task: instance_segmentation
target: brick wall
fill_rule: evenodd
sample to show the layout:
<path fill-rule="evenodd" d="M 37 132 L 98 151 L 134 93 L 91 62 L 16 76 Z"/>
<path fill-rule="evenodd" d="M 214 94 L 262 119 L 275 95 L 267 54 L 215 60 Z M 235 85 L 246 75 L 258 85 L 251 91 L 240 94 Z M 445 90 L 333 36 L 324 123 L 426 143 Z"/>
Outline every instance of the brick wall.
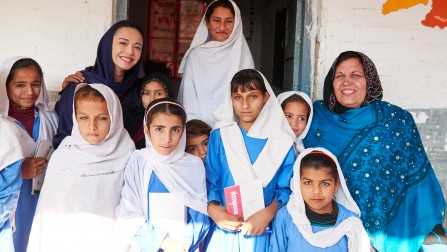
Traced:
<path fill-rule="evenodd" d="M 1 0 L 0 11 L 0 60 L 14 56 L 29 56 L 38 61 L 44 71 L 46 84 L 49 89 L 60 90 L 60 84 L 67 75 L 94 63 L 98 43 L 100 38 L 110 26 L 114 17 L 114 0 L 44 0 L 40 1 L 18 0 Z"/>

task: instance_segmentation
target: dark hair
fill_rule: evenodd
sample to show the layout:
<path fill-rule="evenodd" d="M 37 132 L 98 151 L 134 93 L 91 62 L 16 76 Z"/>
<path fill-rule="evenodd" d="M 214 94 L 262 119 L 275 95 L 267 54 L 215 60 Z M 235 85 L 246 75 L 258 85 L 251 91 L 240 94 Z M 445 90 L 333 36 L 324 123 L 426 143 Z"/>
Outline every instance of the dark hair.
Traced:
<path fill-rule="evenodd" d="M 309 119 L 311 108 L 310 106 L 305 99 L 301 96 L 297 94 L 293 94 L 284 100 L 281 104 L 281 107 L 284 111 L 284 109 L 289 102 L 295 102 L 305 104 L 308 110 L 307 115 L 307 119 Z"/>
<path fill-rule="evenodd" d="M 363 60 L 361 56 L 357 53 L 353 51 L 348 51 L 341 53 L 338 58 L 336 64 L 334 67 L 334 75 L 332 76 L 332 80 L 333 78 L 334 80 L 335 70 L 339 64 L 346 60 L 353 58 L 358 59 L 362 66 L 363 68 Z"/>
<path fill-rule="evenodd" d="M 43 76 L 43 72 L 39 64 L 34 60 L 30 58 L 24 58 L 18 60 L 13 64 L 9 73 L 6 79 L 6 87 L 13 78 L 17 71 L 17 70 L 25 68 L 33 68 L 36 70 L 37 70 L 41 77 L 42 80 Z"/>
<path fill-rule="evenodd" d="M 230 9 L 231 13 L 232 11 L 233 16 L 235 16 L 235 11 L 233 6 L 231 2 L 227 0 L 216 0 L 210 5 L 208 7 L 205 14 L 205 19 L 208 23 L 210 19 L 210 17 L 214 11 L 217 7 L 222 7 Z"/>
<path fill-rule="evenodd" d="M 185 125 L 186 119 L 186 113 L 182 105 L 175 100 L 171 98 L 167 97 L 168 98 L 162 98 L 154 100 L 150 103 L 146 109 L 145 116 L 146 114 L 146 124 L 148 128 L 152 122 L 153 119 L 157 114 L 162 113 L 170 114 L 175 115 L 180 117 L 182 122 L 182 125 Z"/>
<path fill-rule="evenodd" d="M 197 119 L 191 119 L 193 120 L 189 120 L 186 124 L 186 131 L 187 137 L 190 136 L 195 136 L 210 135 L 212 129 L 211 128 L 209 125 L 202 121 Z"/>
<path fill-rule="evenodd" d="M 114 24 L 115 28 L 114 34 L 121 28 L 127 27 L 128 28 L 132 28 L 138 30 L 142 37 L 143 37 L 143 32 L 141 28 L 135 23 L 127 20 L 122 20 Z"/>
<path fill-rule="evenodd" d="M 167 98 L 168 97 L 174 98 L 174 94 L 173 85 L 169 77 L 166 75 L 162 73 L 158 72 L 150 72 L 143 77 L 140 82 L 140 96 L 143 89 L 144 91 L 145 86 L 151 82 L 156 82 L 162 85 L 162 86 L 167 94 Z"/>
<path fill-rule="evenodd" d="M 231 81 L 231 93 L 236 93 L 239 89 L 243 92 L 251 91 L 256 89 L 260 90 L 264 95 L 267 91 L 263 78 L 258 71 L 257 71 L 253 69 L 244 69 L 242 70 L 241 70 L 235 74 Z"/>
<path fill-rule="evenodd" d="M 335 180 L 337 185 L 339 182 L 339 176 L 337 166 L 334 160 L 323 152 L 319 151 L 312 151 L 302 158 L 300 165 L 300 175 L 302 175 L 302 170 L 305 169 L 313 169 L 317 170 L 326 169 L 330 171 L 330 173 Z"/>

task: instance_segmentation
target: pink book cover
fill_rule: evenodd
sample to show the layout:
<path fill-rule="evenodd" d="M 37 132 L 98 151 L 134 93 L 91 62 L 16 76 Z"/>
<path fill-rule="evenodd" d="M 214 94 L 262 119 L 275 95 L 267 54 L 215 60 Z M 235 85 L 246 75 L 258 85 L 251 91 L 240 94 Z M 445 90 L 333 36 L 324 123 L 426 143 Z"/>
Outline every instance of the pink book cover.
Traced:
<path fill-rule="evenodd" d="M 227 205 L 226 205 L 228 213 L 235 216 L 239 216 L 243 217 L 242 201 L 241 197 L 240 188 L 239 184 L 231 187 L 224 188 L 224 192 Z"/>

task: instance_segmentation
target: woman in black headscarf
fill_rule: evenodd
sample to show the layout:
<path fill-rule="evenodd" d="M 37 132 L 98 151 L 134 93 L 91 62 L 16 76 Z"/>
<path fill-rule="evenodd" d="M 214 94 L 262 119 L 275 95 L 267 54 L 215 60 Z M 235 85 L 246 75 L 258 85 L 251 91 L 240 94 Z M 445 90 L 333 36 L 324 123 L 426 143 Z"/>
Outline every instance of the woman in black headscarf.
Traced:
<path fill-rule="evenodd" d="M 132 137 L 137 131 L 141 123 L 141 118 L 143 118 L 144 111 L 139 94 L 138 83 L 138 76 L 140 69 L 140 61 L 143 45 L 143 34 L 140 28 L 135 24 L 126 20 L 118 22 L 111 26 L 101 39 L 98 46 L 96 62 L 93 67 L 88 67 L 80 73 L 83 77 L 82 82 L 87 83 L 99 83 L 104 84 L 113 90 L 120 100 L 123 111 L 124 126 Z M 66 136 L 71 135 L 71 131 L 73 126 L 72 117 L 74 91 L 78 83 L 72 81 L 64 90 L 60 92 L 61 98 L 56 104 L 55 109 L 59 117 L 59 125 L 57 133 L 53 140 L 53 144 L 56 148 Z"/>

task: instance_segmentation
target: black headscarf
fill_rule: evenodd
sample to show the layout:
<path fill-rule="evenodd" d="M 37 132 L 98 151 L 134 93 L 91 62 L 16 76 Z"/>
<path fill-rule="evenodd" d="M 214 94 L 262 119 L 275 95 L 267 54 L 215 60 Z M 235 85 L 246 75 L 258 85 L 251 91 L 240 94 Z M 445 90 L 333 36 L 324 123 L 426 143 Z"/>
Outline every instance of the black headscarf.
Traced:
<path fill-rule="evenodd" d="M 140 83 L 140 91 L 142 91 L 147 84 L 153 81 L 155 81 L 161 84 L 164 88 L 166 92 L 168 97 L 175 99 L 174 90 L 171 81 L 168 76 L 159 72 L 151 72 L 147 74 L 146 74 Z"/>
<path fill-rule="evenodd" d="M 345 51 L 339 55 L 332 65 L 325 79 L 324 86 L 323 94 L 324 104 L 329 110 L 337 114 L 342 113 L 350 109 L 341 105 L 337 100 L 335 94 L 333 84 L 334 76 L 336 68 L 340 63 L 350 58 L 360 58 L 360 63 L 362 64 L 365 75 L 366 81 L 366 96 L 363 102 L 362 106 L 365 106 L 377 100 L 381 100 L 383 96 L 383 91 L 377 70 L 374 64 L 370 58 L 364 54 L 359 52 L 351 51 Z"/>

